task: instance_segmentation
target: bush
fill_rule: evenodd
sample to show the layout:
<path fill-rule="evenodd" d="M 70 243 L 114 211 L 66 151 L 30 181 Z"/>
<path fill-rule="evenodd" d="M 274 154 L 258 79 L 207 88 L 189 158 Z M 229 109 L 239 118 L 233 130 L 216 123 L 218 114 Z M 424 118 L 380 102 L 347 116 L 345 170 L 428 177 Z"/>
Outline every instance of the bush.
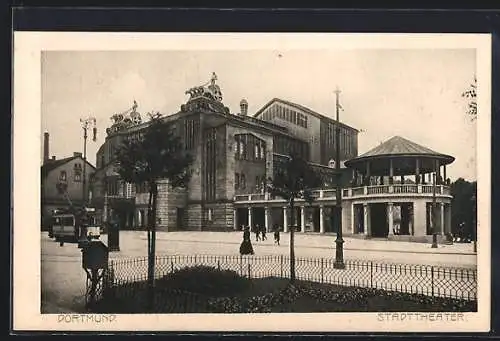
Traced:
<path fill-rule="evenodd" d="M 237 272 L 228 270 L 219 270 L 215 267 L 203 266 L 192 266 L 183 268 L 164 276 L 156 282 L 159 288 L 174 289 L 210 296 L 218 296 L 238 293 L 244 290 L 248 287 L 249 283 L 248 279 L 240 276 Z"/>
<path fill-rule="evenodd" d="M 291 284 L 284 289 L 276 292 L 251 297 L 245 300 L 234 297 L 224 297 L 209 300 L 208 305 L 213 313 L 261 313 L 272 312 L 274 307 L 282 306 L 287 311 L 291 310 L 296 312 L 311 311 L 332 311 L 424 311 L 450 311 L 454 312 L 461 311 L 477 311 L 477 302 L 462 300 L 388 291 L 380 289 L 353 287 L 345 287 L 304 282 L 296 285 Z M 297 305 L 299 299 L 304 301 Z"/>

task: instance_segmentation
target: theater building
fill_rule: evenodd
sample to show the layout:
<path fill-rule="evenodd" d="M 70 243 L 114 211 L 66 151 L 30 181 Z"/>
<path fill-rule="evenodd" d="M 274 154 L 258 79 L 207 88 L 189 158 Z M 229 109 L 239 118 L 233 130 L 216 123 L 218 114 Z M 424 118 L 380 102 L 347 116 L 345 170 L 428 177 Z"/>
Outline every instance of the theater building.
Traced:
<path fill-rule="evenodd" d="M 207 84 L 190 89 L 185 93 L 190 96 L 177 113 L 163 117 L 163 121 L 172 123 L 184 146 L 194 157 L 191 180 L 186 189 L 172 189 L 166 180 L 159 182 L 157 225 L 160 231 L 192 230 L 203 231 L 231 231 L 258 224 L 269 230 L 276 225 L 286 232 L 290 229 L 291 214 L 295 215 L 295 229 L 300 232 L 334 233 L 337 225 L 333 220 L 332 209 L 335 205 L 336 183 L 338 178 L 342 189 L 342 227 L 344 235 L 361 238 L 378 238 L 424 242 L 432 238 L 431 211 L 439 240 L 451 227 L 451 197 L 449 183 L 446 179 L 446 166 L 454 161 L 454 157 L 433 151 L 397 135 L 362 155 L 358 155 L 358 130 L 290 101 L 274 98 L 251 116 L 248 112 L 248 101 L 242 99 L 239 113 L 231 113 L 223 104 L 221 91 L 214 76 Z M 135 105 L 126 112 L 114 115 L 112 127 L 108 128 L 106 140 L 97 153 L 97 169 L 93 177 L 93 203 L 102 210 L 105 220 L 113 209 L 121 215 L 124 228 L 144 228 L 147 224 L 147 209 L 148 195 L 146 186 L 123 183 L 115 171 L 112 155 L 125 136 L 136 133 L 145 127 Z M 273 176 L 290 150 L 300 154 L 316 170 L 323 180 L 323 186 L 313 191 L 316 200 L 310 205 L 298 199 L 293 213 L 283 199 L 271 197 L 264 189 L 263 180 Z M 340 129 L 340 175 L 335 175 L 335 132 L 338 125 Z M 434 185 L 431 174 L 437 174 Z"/>
<path fill-rule="evenodd" d="M 247 208 L 255 206 L 241 201 L 241 196 L 258 195 L 266 196 L 263 190 L 263 181 L 272 176 L 282 160 L 291 151 L 296 152 L 309 162 L 322 177 L 326 196 L 330 195 L 336 179 L 333 158 L 335 154 L 334 137 L 334 127 L 338 122 L 302 106 L 280 99 L 273 99 L 252 116 L 248 112 L 248 104 L 245 99 L 241 100 L 239 113 L 231 113 L 223 104 L 221 91 L 214 76 L 208 84 L 189 89 L 186 93 L 189 97 L 177 113 L 162 117 L 165 121 L 173 124 L 186 150 L 194 156 L 191 179 L 187 189 L 172 189 L 165 180 L 159 182 L 157 225 L 160 230 L 168 231 L 183 230 L 212 230 L 227 231 L 238 229 L 241 224 L 250 223 Z M 125 136 L 136 133 L 146 126 L 135 104 L 130 110 L 112 116 L 113 124 L 108 128 L 105 142 L 99 149 L 96 156 L 97 169 L 92 179 L 92 204 L 101 209 L 104 219 L 108 219 L 111 208 L 121 213 L 124 228 L 144 228 L 147 223 L 147 211 L 148 193 L 145 185 L 135 185 L 124 183 L 115 171 L 112 156 Z M 341 162 L 357 156 L 357 130 L 341 123 Z M 342 165 L 340 180 L 347 184 L 351 179 L 351 173 Z M 264 209 L 255 208 L 255 222 L 265 220 Z M 315 224 L 315 229 L 319 229 L 319 224 Z"/>

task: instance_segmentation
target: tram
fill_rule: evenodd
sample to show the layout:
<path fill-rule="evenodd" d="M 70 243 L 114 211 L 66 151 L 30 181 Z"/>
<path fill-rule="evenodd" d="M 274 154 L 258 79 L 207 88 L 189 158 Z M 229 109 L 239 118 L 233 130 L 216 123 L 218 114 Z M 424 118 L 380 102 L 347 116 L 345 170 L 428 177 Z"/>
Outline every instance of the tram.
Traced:
<path fill-rule="evenodd" d="M 70 241 L 74 242 L 78 242 L 82 233 L 82 229 L 86 230 L 86 237 L 88 240 L 99 239 L 101 230 L 95 210 L 94 208 L 85 207 L 81 209 L 57 210 L 53 211 L 50 235 L 58 242 Z"/>

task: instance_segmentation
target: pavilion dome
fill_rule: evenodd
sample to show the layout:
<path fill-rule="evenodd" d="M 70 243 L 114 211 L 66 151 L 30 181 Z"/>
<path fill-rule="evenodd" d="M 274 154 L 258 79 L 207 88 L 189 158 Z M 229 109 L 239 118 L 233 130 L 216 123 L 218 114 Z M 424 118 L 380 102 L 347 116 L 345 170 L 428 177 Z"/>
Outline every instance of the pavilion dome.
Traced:
<path fill-rule="evenodd" d="M 365 168 L 364 165 L 367 162 L 373 163 L 374 170 L 382 171 L 388 167 L 388 160 L 392 159 L 396 163 L 397 161 L 401 173 L 405 173 L 413 168 L 413 164 L 410 160 L 419 158 L 422 162 L 422 167 L 427 171 L 432 168 L 431 161 L 436 159 L 440 165 L 446 165 L 452 163 L 455 159 L 454 157 L 437 152 L 400 136 L 394 136 L 378 146 L 355 158 L 349 160 L 345 162 L 347 167 L 356 169 Z"/>

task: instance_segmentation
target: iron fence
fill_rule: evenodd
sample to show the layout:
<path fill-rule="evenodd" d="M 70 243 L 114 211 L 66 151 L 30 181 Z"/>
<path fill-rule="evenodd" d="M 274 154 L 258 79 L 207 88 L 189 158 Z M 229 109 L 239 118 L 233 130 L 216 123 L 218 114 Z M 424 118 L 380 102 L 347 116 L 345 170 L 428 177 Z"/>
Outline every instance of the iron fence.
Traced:
<path fill-rule="evenodd" d="M 296 279 L 330 284 L 381 289 L 406 293 L 450 298 L 463 299 L 470 301 L 477 300 L 477 269 L 472 269 L 425 265 L 418 265 L 387 263 L 380 263 L 363 260 L 345 260 L 345 269 L 334 269 L 334 259 L 326 258 L 307 258 L 295 257 Z M 182 268 L 201 265 L 213 267 L 222 270 L 231 270 L 236 272 L 240 275 L 252 279 L 269 277 L 290 278 L 290 257 L 282 255 L 252 256 L 228 255 L 158 255 L 155 260 L 155 280 Z M 107 287 L 126 286 L 135 283 L 144 283 L 147 279 L 147 257 L 139 258 L 120 259 L 110 260 L 107 279 Z"/>

